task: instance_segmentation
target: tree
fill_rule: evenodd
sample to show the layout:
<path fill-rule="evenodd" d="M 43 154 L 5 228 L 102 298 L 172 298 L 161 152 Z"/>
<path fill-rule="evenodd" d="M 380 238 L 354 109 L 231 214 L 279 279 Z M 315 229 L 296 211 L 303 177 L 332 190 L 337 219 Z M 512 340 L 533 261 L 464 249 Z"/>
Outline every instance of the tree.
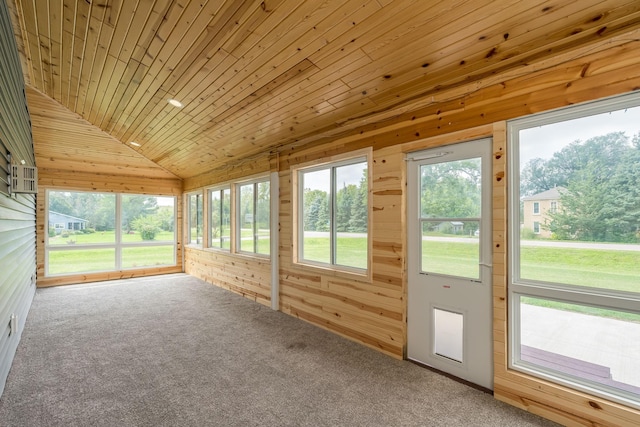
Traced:
<path fill-rule="evenodd" d="M 423 217 L 442 218 L 453 218 L 480 217 L 481 209 L 481 163 L 479 159 L 472 159 L 421 166 L 421 208 Z"/>
<path fill-rule="evenodd" d="M 351 207 L 351 212 L 350 214 L 348 231 L 353 232 L 358 232 L 363 233 L 368 231 L 368 186 L 367 171 L 365 168 Z"/>
<path fill-rule="evenodd" d="M 143 240 L 149 241 L 154 240 L 156 236 L 161 230 L 160 224 L 158 220 L 152 216 L 140 216 L 131 222 L 132 228 L 139 232 Z"/>
<path fill-rule="evenodd" d="M 124 195 L 122 198 L 122 227 L 125 232 L 128 233 L 135 229 L 133 222 L 138 218 L 154 215 L 158 211 L 157 198 L 141 195 Z"/>
<path fill-rule="evenodd" d="M 304 202 L 303 210 L 304 214 L 303 217 L 304 231 L 329 231 L 329 208 L 328 210 L 329 200 L 328 195 L 325 191 L 305 189 L 304 191 L 303 204 Z"/>
<path fill-rule="evenodd" d="M 336 215 L 335 219 L 336 223 L 336 232 L 345 232 L 349 231 L 349 224 L 352 212 L 352 207 L 357 197 L 358 188 L 354 184 L 346 185 L 346 184 L 336 193 Z"/>
<path fill-rule="evenodd" d="M 559 238 L 592 241 L 632 242 L 638 240 L 638 229 L 640 223 L 640 149 L 638 142 L 640 134 L 634 136 L 633 143 L 629 144 L 629 139 L 621 131 L 592 138 L 583 143 L 575 142 L 564 148 L 550 159 L 549 163 L 557 163 L 562 159 L 573 164 L 573 169 L 566 179 L 566 191 L 561 194 L 560 202 L 561 208 L 558 212 L 549 214 L 550 222 L 545 226 Z"/>

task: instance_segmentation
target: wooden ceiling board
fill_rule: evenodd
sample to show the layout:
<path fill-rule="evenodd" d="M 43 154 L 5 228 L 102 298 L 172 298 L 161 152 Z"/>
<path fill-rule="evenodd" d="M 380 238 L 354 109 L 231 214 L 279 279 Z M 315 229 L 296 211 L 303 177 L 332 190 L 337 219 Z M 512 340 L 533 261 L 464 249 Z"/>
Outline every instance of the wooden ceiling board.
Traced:
<path fill-rule="evenodd" d="M 175 175 L 167 171 L 69 110 L 47 96 L 31 88 L 26 91 L 32 123 L 36 164 L 41 168 L 80 172 L 97 172 L 104 175 L 135 176 L 168 179 L 178 179 Z"/>
<path fill-rule="evenodd" d="M 640 28 L 640 3 L 636 0 L 527 1 L 509 0 L 322 0 L 9 0 L 26 80 L 31 86 L 118 140 L 128 151 L 132 140 L 142 145 L 134 151 L 182 178 L 190 178 L 253 156 L 311 142 L 405 114 L 412 108 L 425 108 L 444 91 L 451 94 L 473 82 L 484 88 L 496 76 L 517 72 L 533 61 L 538 62 Z M 183 108 L 173 108 L 166 101 L 173 97 L 185 103 Z"/>

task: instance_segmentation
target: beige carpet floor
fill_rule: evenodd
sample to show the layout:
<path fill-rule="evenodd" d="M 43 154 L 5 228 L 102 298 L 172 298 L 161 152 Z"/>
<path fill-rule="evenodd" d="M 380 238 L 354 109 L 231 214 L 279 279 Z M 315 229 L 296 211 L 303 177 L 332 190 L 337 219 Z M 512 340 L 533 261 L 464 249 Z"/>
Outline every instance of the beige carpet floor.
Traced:
<path fill-rule="evenodd" d="M 399 361 L 287 315 L 268 308 L 184 274 L 162 276 L 38 290 L 4 392 L 0 400 L 0 426 L 416 426 L 551 426 L 555 424 L 495 400 L 492 396 L 406 361 Z"/>

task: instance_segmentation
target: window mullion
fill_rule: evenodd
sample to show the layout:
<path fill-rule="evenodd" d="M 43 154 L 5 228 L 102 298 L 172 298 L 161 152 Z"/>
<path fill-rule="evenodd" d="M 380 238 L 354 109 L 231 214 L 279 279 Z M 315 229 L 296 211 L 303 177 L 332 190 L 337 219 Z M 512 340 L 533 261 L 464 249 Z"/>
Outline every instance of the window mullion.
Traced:
<path fill-rule="evenodd" d="M 122 194 L 116 194 L 115 217 L 115 268 L 117 271 L 122 270 Z"/>
<path fill-rule="evenodd" d="M 336 178 L 337 168 L 332 167 L 330 177 L 330 204 L 329 208 L 330 214 L 330 263 L 334 266 L 336 263 L 337 232 L 336 219 L 337 194 L 336 183 Z"/>

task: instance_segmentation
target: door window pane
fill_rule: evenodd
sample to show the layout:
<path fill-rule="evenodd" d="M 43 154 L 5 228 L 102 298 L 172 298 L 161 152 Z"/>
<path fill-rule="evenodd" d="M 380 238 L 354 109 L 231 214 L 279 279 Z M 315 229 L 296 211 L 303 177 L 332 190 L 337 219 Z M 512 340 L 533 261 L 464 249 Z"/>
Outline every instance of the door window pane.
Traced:
<path fill-rule="evenodd" d="M 481 158 L 422 165 L 420 170 L 421 182 L 421 218 L 479 218 L 481 214 Z"/>
<path fill-rule="evenodd" d="M 479 279 L 480 270 L 479 265 L 480 248 L 479 243 L 479 221 L 432 221 L 422 220 L 422 244 L 421 271 L 429 273 L 443 274 L 464 277 L 474 279 Z"/>

